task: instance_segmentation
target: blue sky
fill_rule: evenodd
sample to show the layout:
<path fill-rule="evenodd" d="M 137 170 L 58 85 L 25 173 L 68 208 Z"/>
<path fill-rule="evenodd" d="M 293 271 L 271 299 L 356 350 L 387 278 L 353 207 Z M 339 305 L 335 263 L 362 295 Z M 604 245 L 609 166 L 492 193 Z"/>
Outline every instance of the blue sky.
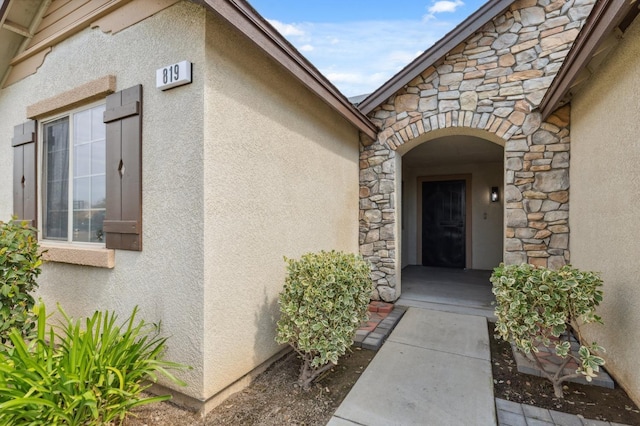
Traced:
<path fill-rule="evenodd" d="M 253 7 L 273 25 L 335 85 L 347 96 L 352 96 L 369 93 L 376 89 L 481 6 L 485 0 L 248 0 Z"/>

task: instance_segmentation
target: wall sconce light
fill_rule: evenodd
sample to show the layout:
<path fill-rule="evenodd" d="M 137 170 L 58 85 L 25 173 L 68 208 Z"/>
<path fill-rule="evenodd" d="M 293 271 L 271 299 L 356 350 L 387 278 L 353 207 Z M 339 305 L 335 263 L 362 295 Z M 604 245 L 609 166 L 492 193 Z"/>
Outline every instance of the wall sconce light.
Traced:
<path fill-rule="evenodd" d="M 499 188 L 494 186 L 495 187 L 491 187 L 490 200 L 492 202 L 498 202 L 499 200 Z"/>

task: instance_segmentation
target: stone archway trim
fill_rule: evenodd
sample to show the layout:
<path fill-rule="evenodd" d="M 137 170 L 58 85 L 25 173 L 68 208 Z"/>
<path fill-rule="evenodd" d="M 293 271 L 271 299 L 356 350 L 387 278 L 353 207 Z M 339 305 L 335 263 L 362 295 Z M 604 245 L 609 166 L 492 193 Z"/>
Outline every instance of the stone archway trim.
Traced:
<path fill-rule="evenodd" d="M 529 108 L 528 104 L 522 103 L 522 105 L 516 105 L 508 117 L 501 117 L 488 113 L 480 113 L 472 111 L 450 111 L 426 117 L 416 116 L 413 120 L 408 117 L 396 123 L 391 127 L 384 130 L 378 135 L 378 141 L 394 150 L 402 145 L 431 131 L 450 128 L 463 127 L 474 129 L 485 130 L 506 141 L 512 139 L 524 123 Z"/>

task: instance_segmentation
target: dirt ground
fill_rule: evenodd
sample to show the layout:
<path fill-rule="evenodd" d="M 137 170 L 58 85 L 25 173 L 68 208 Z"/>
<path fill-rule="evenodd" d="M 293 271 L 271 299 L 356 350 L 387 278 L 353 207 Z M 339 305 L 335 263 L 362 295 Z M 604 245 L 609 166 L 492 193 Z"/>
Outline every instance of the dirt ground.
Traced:
<path fill-rule="evenodd" d="M 243 391 L 232 396 L 211 412 L 203 419 L 168 402 L 140 407 L 134 411 L 135 417 L 128 418 L 123 425 L 129 426 L 252 425 L 270 426 L 281 425 L 325 425 L 358 378 L 375 355 L 373 351 L 354 349 L 330 373 L 325 375 L 309 392 L 305 392 L 294 385 L 301 364 L 293 352 L 285 356 L 257 378 L 253 384 Z M 587 418 L 640 426 L 640 411 L 621 388 L 612 389 L 568 383 L 565 392 L 564 400 L 555 399 L 551 384 L 545 379 L 519 373 L 509 344 L 493 338 L 493 325 L 489 324 L 494 382 L 494 392 L 496 397 L 558 411 L 581 415 Z"/>
<path fill-rule="evenodd" d="M 300 362 L 292 352 L 278 361 L 257 378 L 251 386 L 232 396 L 208 414 L 204 420 L 192 413 L 182 410 L 168 402 L 139 407 L 133 412 L 137 417 L 128 418 L 123 425 L 134 426 L 239 425 L 247 426 L 254 425 L 276 426 L 287 425 L 313 426 L 326 424 L 373 357 L 376 352 L 355 347 L 352 352 L 343 357 L 335 368 L 322 377 L 310 391 L 306 392 L 294 385 L 299 372 Z"/>
<path fill-rule="evenodd" d="M 494 393 L 496 397 L 516 402 L 573 414 L 579 414 L 585 418 L 620 423 L 628 425 L 640 425 L 640 410 L 629 398 L 622 388 L 616 386 L 613 390 L 597 386 L 572 383 L 565 383 L 564 400 L 555 398 L 553 388 L 550 382 L 545 379 L 517 372 L 517 366 L 513 356 L 510 344 L 500 339 L 496 340 L 493 336 L 494 324 L 489 324 L 489 332 L 491 339 L 492 364 L 494 384 Z"/>

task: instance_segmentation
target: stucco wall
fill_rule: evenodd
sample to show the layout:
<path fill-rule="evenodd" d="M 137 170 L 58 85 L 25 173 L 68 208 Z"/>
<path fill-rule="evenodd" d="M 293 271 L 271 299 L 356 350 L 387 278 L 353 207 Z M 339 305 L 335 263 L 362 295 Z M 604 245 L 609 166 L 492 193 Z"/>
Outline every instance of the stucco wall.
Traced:
<path fill-rule="evenodd" d="M 0 218 L 7 221 L 12 211 L 12 153 L 10 143 L 14 125 L 26 121 L 26 107 L 108 74 L 115 75 L 118 90 L 142 83 L 144 92 L 143 127 L 143 252 L 116 251 L 115 268 L 106 269 L 50 262 L 44 266 L 38 293 L 53 311 L 57 301 L 73 316 L 87 315 L 98 309 L 116 309 L 123 320 L 136 304 L 140 306 L 140 318 L 153 322 L 161 321 L 163 333 L 169 336 L 167 358 L 190 365 L 194 369 L 180 374 L 190 385 L 180 391 L 197 398 L 202 398 L 203 344 L 203 184 L 202 144 L 203 134 L 203 79 L 204 47 L 198 40 L 204 39 L 204 9 L 189 3 L 181 3 L 114 35 L 104 33 L 99 29 L 85 30 L 55 46 L 38 72 L 0 91 Z M 194 84 L 163 92 L 155 88 L 155 69 L 182 60 L 191 60 L 194 64 Z"/>
<path fill-rule="evenodd" d="M 419 265 L 422 261 L 418 256 L 418 208 L 417 204 L 419 187 L 417 181 L 419 177 L 429 177 L 466 174 L 471 174 L 472 206 L 471 220 L 472 234 L 472 268 L 488 270 L 494 268 L 502 261 L 503 247 L 503 201 L 494 204 L 489 201 L 489 191 L 492 186 L 499 186 L 502 193 L 503 181 L 503 163 L 464 164 L 447 165 L 427 168 L 403 168 L 404 194 L 404 211 L 401 215 L 405 221 L 403 233 L 403 267 L 407 265 Z"/>
<path fill-rule="evenodd" d="M 277 297 L 284 283 L 285 267 L 283 256 L 297 257 L 305 252 L 335 249 L 358 253 L 358 131 L 315 97 L 214 14 L 208 14 L 206 29 L 205 123 L 204 170 L 205 300 L 205 389 L 207 394 L 215 393 L 277 352 L 281 348 L 274 343 L 275 325 L 278 314 Z"/>
<path fill-rule="evenodd" d="M 45 264 L 38 293 L 53 308 L 58 301 L 72 316 L 88 315 L 96 309 L 116 309 L 123 317 L 139 304 L 141 319 L 162 323 L 163 332 L 170 337 L 167 358 L 193 366 L 193 370 L 179 375 L 190 384 L 179 391 L 204 402 L 283 349 L 273 341 L 278 313 L 277 298 L 286 277 L 283 256 L 296 257 L 308 251 L 337 249 L 358 252 L 358 131 L 300 84 L 219 17 L 190 2 L 182 2 L 113 36 L 97 29 L 86 30 L 57 45 L 38 72 L 0 92 L 0 141 L 0 180 L 0 218 L 7 220 L 12 212 L 12 154 L 10 142 L 14 125 L 26 121 L 26 107 L 108 74 L 116 75 L 118 90 L 142 83 L 144 92 L 143 129 L 143 252 L 116 251 L 115 268 L 105 269 L 58 263 Z M 194 83 L 164 92 L 155 88 L 155 69 L 186 59 L 194 63 Z"/>
<path fill-rule="evenodd" d="M 640 224 L 638 220 L 640 177 L 640 145 L 638 137 L 640 133 L 640 77 L 640 20 L 636 19 L 617 47 L 587 84 L 587 88 L 573 98 L 571 120 L 572 141 L 571 162 L 571 213 L 570 218 L 572 263 L 579 268 L 600 271 L 604 280 L 604 300 L 598 310 L 606 325 L 589 328 L 589 335 L 606 348 L 607 367 L 614 375 L 636 402 L 640 404 L 640 370 L 638 365 L 640 318 L 640 263 L 637 258 L 640 251 Z"/>

